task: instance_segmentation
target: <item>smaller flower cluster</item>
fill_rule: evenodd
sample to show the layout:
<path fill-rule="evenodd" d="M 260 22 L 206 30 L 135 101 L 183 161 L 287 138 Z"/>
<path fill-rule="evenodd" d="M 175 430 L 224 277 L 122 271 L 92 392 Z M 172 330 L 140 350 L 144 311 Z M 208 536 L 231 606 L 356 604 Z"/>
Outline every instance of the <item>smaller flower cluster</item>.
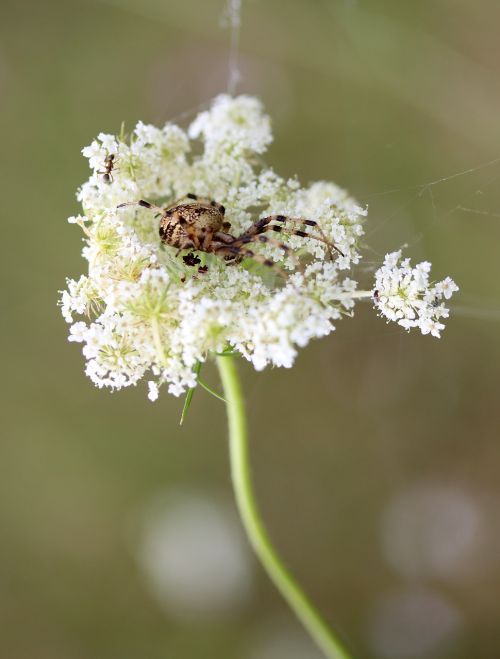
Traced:
<path fill-rule="evenodd" d="M 401 260 L 401 250 L 386 255 L 383 266 L 376 272 L 376 288 L 374 294 L 375 301 L 381 315 L 392 321 L 396 322 L 407 330 L 418 327 L 423 334 L 430 334 L 438 338 L 445 325 L 439 321 L 449 316 L 449 311 L 442 301 L 450 299 L 453 293 L 458 291 L 458 287 L 450 277 L 434 284 L 429 283 L 429 276 L 431 263 L 424 261 L 411 268 L 410 259 Z"/>

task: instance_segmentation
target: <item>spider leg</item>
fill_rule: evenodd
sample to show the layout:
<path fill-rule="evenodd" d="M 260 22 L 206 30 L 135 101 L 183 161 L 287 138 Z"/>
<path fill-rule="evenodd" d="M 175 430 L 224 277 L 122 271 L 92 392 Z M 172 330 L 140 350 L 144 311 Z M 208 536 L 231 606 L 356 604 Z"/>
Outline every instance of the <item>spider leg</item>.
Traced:
<path fill-rule="evenodd" d="M 193 200 L 199 203 L 204 206 L 209 206 L 217 208 L 222 215 L 226 214 L 225 213 L 225 207 L 217 202 L 208 198 L 202 197 L 197 195 L 193 193 L 187 193 L 187 194 L 168 204 L 164 209 L 167 210 L 174 208 L 179 205 L 187 199 Z M 230 226 L 228 222 L 226 226 Z"/>
<path fill-rule="evenodd" d="M 121 208 L 123 207 L 137 205 L 150 209 L 154 210 L 159 213 L 163 216 L 165 215 L 165 209 L 141 199 L 136 202 L 126 202 L 118 205 L 117 208 Z"/>
<path fill-rule="evenodd" d="M 165 206 L 164 211 L 167 211 L 174 208 L 182 203 L 188 195 L 184 195 L 184 196 L 179 198 Z"/>
<path fill-rule="evenodd" d="M 296 267 L 302 269 L 300 261 L 288 245 L 282 242 L 264 235 L 263 231 L 262 233 L 251 235 L 244 235 L 235 239 L 231 244 L 233 247 L 238 247 L 254 242 L 258 242 L 264 244 L 269 244 L 281 249 L 293 260 Z"/>
<path fill-rule="evenodd" d="M 282 226 L 270 223 L 275 222 L 283 224 L 288 222 L 305 226 L 315 227 L 321 235 L 319 236 L 310 234 L 303 230 L 297 229 L 291 231 L 292 235 L 311 238 L 325 244 L 328 247 L 332 260 L 333 256 L 331 250 L 333 248 L 342 256 L 344 256 L 343 252 L 332 242 L 327 239 L 322 229 L 316 221 L 302 218 L 295 218 L 282 215 L 272 215 L 260 219 L 251 227 L 247 231 L 244 235 L 251 235 L 260 234 L 272 230 L 279 233 L 282 231 Z"/>
<path fill-rule="evenodd" d="M 203 205 L 210 206 L 217 208 L 222 215 L 226 214 L 225 213 L 225 207 L 217 202 L 213 200 L 199 196 L 193 193 L 189 193 L 185 195 L 188 198 L 198 202 Z"/>
<path fill-rule="evenodd" d="M 188 238 L 192 243 L 196 250 L 201 250 L 201 245 L 200 240 L 195 228 L 191 225 L 183 221 L 181 223 L 184 230 Z"/>
<path fill-rule="evenodd" d="M 205 252 L 209 252 L 212 241 L 213 241 L 214 233 L 213 229 L 208 228 L 203 236 L 200 249 Z"/>
<path fill-rule="evenodd" d="M 214 254 L 221 256 L 228 256 L 245 258 L 246 257 L 251 259 L 268 267 L 276 272 L 282 277 L 286 279 L 286 275 L 284 271 L 279 268 L 274 261 L 254 252 L 249 249 L 245 249 L 232 245 L 219 245 L 214 250 Z"/>
<path fill-rule="evenodd" d="M 198 235 L 196 233 L 195 229 L 184 220 L 183 219 L 180 223 L 182 227 L 185 238 L 182 245 L 178 247 L 175 257 L 176 256 L 177 258 L 182 250 L 187 249 L 201 250 L 201 247 Z"/>
<path fill-rule="evenodd" d="M 225 232 L 222 232 L 218 231 L 213 234 L 213 237 L 216 241 L 221 242 L 227 245 L 234 243 L 235 239 L 232 235 Z"/>

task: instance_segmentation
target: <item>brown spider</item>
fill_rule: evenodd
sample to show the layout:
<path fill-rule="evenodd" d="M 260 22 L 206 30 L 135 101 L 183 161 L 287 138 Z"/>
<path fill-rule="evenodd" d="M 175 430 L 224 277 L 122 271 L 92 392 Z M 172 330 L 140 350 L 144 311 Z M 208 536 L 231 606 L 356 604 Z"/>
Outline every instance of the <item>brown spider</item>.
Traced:
<path fill-rule="evenodd" d="M 290 253 L 290 246 L 263 234 L 269 231 L 282 232 L 284 222 L 315 227 L 322 233 L 316 221 L 298 218 L 292 218 L 282 215 L 272 215 L 259 219 L 248 229 L 238 236 L 234 236 L 229 233 L 230 223 L 225 220 L 225 207 L 214 201 L 190 193 L 185 196 L 194 201 L 186 203 L 176 202 L 165 209 L 143 200 L 120 204 L 118 208 L 133 205 L 138 205 L 156 211 L 160 216 L 159 234 L 162 242 L 178 249 L 177 255 L 184 249 L 195 250 L 220 256 L 230 263 L 240 263 L 245 256 L 272 268 L 277 267 L 274 261 L 254 252 L 246 247 L 249 243 L 257 242 L 270 244 L 280 248 L 286 253 Z M 322 235 L 316 236 L 299 229 L 294 229 L 290 233 L 297 236 L 313 238 L 326 244 L 329 249 L 333 248 L 343 256 L 342 251 Z M 188 254 L 183 261 L 188 265 L 195 265 L 201 261 L 192 254 Z"/>

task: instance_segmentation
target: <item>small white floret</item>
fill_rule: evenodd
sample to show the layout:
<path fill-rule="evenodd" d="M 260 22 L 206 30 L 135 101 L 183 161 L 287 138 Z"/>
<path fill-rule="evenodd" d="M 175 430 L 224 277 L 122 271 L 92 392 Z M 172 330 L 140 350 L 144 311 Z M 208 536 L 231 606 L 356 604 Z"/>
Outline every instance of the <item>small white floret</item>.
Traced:
<path fill-rule="evenodd" d="M 158 386 L 154 381 L 148 381 L 148 399 L 153 402 L 157 400 L 159 395 L 159 391 Z"/>

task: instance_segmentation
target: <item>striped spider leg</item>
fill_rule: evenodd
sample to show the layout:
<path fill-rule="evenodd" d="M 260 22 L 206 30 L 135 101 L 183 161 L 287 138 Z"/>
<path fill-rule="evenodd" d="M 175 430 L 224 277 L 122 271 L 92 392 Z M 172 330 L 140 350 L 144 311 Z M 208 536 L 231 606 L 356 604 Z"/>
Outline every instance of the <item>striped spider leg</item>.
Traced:
<path fill-rule="evenodd" d="M 329 251 L 330 256 L 333 261 L 332 248 L 338 252 L 341 256 L 344 256 L 343 252 L 331 241 L 328 240 L 320 226 L 316 221 L 302 218 L 295 218 L 278 214 L 265 217 L 260 219 L 251 226 L 238 240 L 245 239 L 249 236 L 261 235 L 268 231 L 273 231 L 281 234 L 284 224 L 289 223 L 297 225 L 315 227 L 320 235 L 314 235 L 300 229 L 293 229 L 290 233 L 301 237 L 314 239 L 326 245 Z M 272 224 L 276 222 L 280 224 Z"/>

